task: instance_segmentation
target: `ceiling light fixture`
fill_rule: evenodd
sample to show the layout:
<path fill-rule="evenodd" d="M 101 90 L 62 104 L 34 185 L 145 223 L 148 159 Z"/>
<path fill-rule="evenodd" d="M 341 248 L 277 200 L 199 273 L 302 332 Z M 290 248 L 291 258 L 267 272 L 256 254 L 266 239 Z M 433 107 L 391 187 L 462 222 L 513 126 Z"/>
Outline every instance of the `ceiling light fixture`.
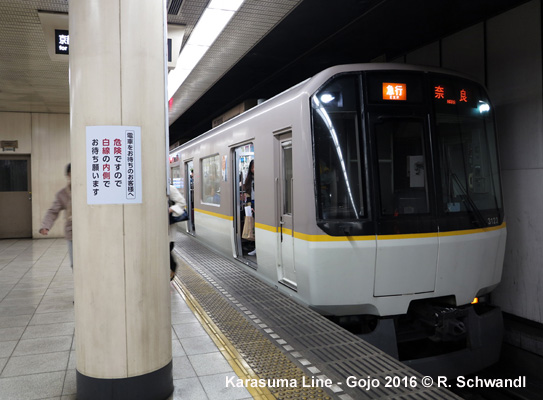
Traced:
<path fill-rule="evenodd" d="M 181 85 L 208 50 L 223 30 L 240 7 L 244 0 L 212 0 L 205 9 L 180 53 L 176 68 L 169 72 L 168 77 L 168 99 L 171 99 Z"/>

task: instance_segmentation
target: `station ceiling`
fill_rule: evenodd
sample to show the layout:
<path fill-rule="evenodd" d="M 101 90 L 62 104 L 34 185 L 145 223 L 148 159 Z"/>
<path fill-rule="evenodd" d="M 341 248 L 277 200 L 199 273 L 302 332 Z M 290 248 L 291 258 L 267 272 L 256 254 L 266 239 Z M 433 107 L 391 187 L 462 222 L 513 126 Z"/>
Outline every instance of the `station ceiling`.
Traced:
<path fill-rule="evenodd" d="M 175 95 L 169 106 L 170 130 L 170 143 L 182 143 L 210 129 L 212 120 L 246 100 L 269 98 L 329 66 L 346 63 L 394 60 L 406 53 L 526 2 L 526 0 L 245 0 L 238 12 Z M 69 0 L 0 0 L 0 111 L 21 112 L 69 113 L 68 60 L 54 61 L 49 57 L 38 12 L 68 14 Z M 184 43 L 187 39 L 209 0 L 167 0 L 168 23 L 185 27 Z"/>

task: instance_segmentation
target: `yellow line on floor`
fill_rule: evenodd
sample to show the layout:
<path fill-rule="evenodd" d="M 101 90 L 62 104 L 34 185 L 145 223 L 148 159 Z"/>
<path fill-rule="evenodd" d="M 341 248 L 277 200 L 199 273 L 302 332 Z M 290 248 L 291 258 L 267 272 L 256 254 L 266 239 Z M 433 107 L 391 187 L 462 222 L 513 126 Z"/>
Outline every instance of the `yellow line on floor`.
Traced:
<path fill-rule="evenodd" d="M 185 300 L 187 304 L 204 328 L 233 369 L 237 376 L 241 379 L 259 379 L 259 377 L 245 361 L 228 339 L 224 336 L 220 330 L 208 316 L 204 310 L 177 276 L 176 276 L 172 282 L 175 288 Z M 247 387 L 247 389 L 254 399 L 261 400 L 276 400 L 275 396 L 265 387 Z"/>

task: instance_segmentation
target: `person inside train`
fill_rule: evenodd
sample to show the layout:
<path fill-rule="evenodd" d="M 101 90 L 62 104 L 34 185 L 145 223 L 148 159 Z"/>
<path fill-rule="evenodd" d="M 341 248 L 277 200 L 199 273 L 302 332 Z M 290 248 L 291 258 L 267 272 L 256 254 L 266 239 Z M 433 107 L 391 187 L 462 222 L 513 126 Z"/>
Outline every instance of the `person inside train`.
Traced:
<path fill-rule="evenodd" d="M 255 196 L 254 198 L 255 193 L 254 176 L 254 159 L 250 161 L 248 172 L 243 186 L 245 194 L 245 199 L 247 203 L 251 202 L 252 213 L 254 219 L 255 200 Z M 249 252 L 247 255 L 252 256 L 256 255 L 256 246 L 255 249 Z"/>
<path fill-rule="evenodd" d="M 331 204 L 331 197 L 332 195 L 331 186 L 333 178 L 333 173 L 324 160 L 321 158 L 319 161 L 319 173 L 320 171 L 319 177 L 320 181 L 321 201 L 324 209 L 327 211 Z"/>
<path fill-rule="evenodd" d="M 188 219 L 188 214 L 186 210 L 186 202 L 184 197 L 178 189 L 174 186 L 170 184 L 169 209 L 169 220 L 170 224 L 184 221 Z"/>
<path fill-rule="evenodd" d="M 177 264 L 172 253 L 174 245 L 176 230 L 175 224 L 188 219 L 188 215 L 185 209 L 186 205 L 185 198 L 175 186 L 170 185 L 169 206 L 169 218 L 170 262 L 170 280 L 173 280 L 177 268 Z"/>
<path fill-rule="evenodd" d="M 54 223 L 62 210 L 65 210 L 65 237 L 67 241 L 68 251 L 70 258 L 70 265 L 73 270 L 73 254 L 72 231 L 72 213 L 71 190 L 71 163 L 68 163 L 65 171 L 67 179 L 67 185 L 56 193 L 54 201 L 52 205 L 45 214 L 39 233 L 42 235 L 47 236 Z"/>

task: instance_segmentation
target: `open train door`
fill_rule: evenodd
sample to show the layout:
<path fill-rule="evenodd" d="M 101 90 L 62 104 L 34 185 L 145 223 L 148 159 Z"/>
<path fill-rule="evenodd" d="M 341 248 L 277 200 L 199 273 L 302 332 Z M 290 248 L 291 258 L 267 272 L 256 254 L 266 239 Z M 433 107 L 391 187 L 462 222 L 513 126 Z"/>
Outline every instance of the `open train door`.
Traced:
<path fill-rule="evenodd" d="M 290 132 L 276 137 L 278 139 L 276 145 L 278 157 L 276 176 L 276 186 L 277 190 L 276 197 L 278 203 L 276 206 L 279 211 L 278 231 L 279 235 L 278 242 L 278 281 L 296 290 L 297 282 L 295 264 L 295 251 L 294 253 L 295 239 L 293 197 L 294 184 L 293 169 L 292 134 Z"/>
<path fill-rule="evenodd" d="M 234 257 L 253 268 L 257 267 L 257 256 L 255 250 L 255 239 L 244 239 L 242 235 L 246 220 L 246 208 L 247 204 L 246 197 L 246 193 L 243 186 L 249 171 L 249 166 L 254 157 L 254 147 L 252 143 L 248 143 L 234 148 L 234 167 L 233 192 L 235 197 L 233 202 L 234 206 Z"/>
<path fill-rule="evenodd" d="M 194 187 L 193 166 L 193 162 L 192 160 L 185 163 L 185 195 L 187 206 L 187 210 L 189 218 L 187 221 L 187 232 L 193 235 L 195 234 L 194 207 Z"/>

